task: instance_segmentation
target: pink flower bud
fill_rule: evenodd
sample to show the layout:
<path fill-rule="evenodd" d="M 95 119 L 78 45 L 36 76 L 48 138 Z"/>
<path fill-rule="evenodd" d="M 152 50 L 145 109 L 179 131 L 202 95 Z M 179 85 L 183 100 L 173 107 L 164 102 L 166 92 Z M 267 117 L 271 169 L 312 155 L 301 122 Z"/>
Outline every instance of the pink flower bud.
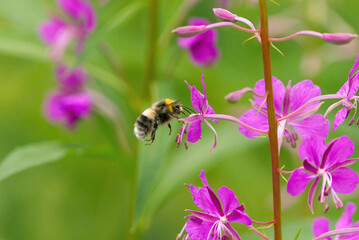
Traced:
<path fill-rule="evenodd" d="M 232 92 L 225 96 L 226 97 L 224 98 L 230 102 L 234 103 L 240 100 L 245 93 L 253 91 L 251 88 L 247 87 L 246 88 L 233 92 Z"/>
<path fill-rule="evenodd" d="M 227 10 L 220 8 L 213 8 L 213 10 L 214 14 L 222 20 L 225 21 L 236 22 L 235 17 L 236 19 L 237 15 L 233 14 Z"/>
<path fill-rule="evenodd" d="M 184 37 L 188 37 L 193 36 L 198 34 L 203 33 L 207 31 L 207 29 L 205 25 L 200 25 L 196 26 L 185 26 L 177 28 L 173 30 L 172 31 L 172 32 Z"/>
<path fill-rule="evenodd" d="M 335 44 L 345 44 L 349 43 L 352 39 L 356 38 L 358 36 L 356 34 L 344 33 L 323 33 L 322 38 L 322 40 Z"/>

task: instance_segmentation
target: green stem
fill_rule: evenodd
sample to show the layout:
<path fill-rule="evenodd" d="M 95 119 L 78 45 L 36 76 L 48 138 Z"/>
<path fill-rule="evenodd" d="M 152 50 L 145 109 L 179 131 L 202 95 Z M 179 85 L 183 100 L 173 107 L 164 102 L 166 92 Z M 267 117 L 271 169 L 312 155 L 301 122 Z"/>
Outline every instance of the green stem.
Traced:
<path fill-rule="evenodd" d="M 264 70 L 265 86 L 267 94 L 267 106 L 269 126 L 269 137 L 271 153 L 272 171 L 273 202 L 273 206 L 274 218 L 275 221 L 274 226 L 274 230 L 275 240 L 282 240 L 281 219 L 281 207 L 280 184 L 280 175 L 277 169 L 279 169 L 279 153 L 277 131 L 277 123 L 275 115 L 272 81 L 271 67 L 270 56 L 270 45 L 268 27 L 268 20 L 266 0 L 259 0 L 260 14 L 261 28 L 262 50 L 263 62 Z"/>
<path fill-rule="evenodd" d="M 152 100 L 152 88 L 154 77 L 155 77 L 156 59 L 157 44 L 156 43 L 158 26 L 158 10 L 159 0 L 150 0 L 149 3 L 149 8 L 148 31 L 148 49 L 146 62 L 146 66 L 144 80 L 144 98 L 147 100 Z"/>

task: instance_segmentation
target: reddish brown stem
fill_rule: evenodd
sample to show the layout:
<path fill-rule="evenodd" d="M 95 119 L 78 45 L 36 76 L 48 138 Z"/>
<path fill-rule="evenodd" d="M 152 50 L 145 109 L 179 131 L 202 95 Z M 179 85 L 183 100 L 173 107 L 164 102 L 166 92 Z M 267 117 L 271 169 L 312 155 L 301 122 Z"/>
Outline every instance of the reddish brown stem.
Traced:
<path fill-rule="evenodd" d="M 271 67 L 270 56 L 270 45 L 268 27 L 268 21 L 266 0 L 259 0 L 260 13 L 261 31 L 260 33 L 262 41 L 262 51 L 264 71 L 265 87 L 267 94 L 268 92 L 267 101 L 267 105 L 269 128 L 269 137 L 271 153 L 272 173 L 273 200 L 274 224 L 274 240 L 282 240 L 281 221 L 281 207 L 280 184 L 280 175 L 277 170 L 279 167 L 279 153 L 277 131 L 277 123 L 275 115 L 272 81 Z"/>

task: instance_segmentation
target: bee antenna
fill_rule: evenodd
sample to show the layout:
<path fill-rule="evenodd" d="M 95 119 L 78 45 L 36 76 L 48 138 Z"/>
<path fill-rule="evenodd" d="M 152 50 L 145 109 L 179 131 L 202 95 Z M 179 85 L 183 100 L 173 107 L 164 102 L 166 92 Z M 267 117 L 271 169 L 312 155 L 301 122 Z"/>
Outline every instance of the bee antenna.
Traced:
<path fill-rule="evenodd" d="M 195 113 L 193 114 L 197 113 L 192 109 L 186 106 L 182 105 L 183 109 L 184 109 L 190 113 Z"/>

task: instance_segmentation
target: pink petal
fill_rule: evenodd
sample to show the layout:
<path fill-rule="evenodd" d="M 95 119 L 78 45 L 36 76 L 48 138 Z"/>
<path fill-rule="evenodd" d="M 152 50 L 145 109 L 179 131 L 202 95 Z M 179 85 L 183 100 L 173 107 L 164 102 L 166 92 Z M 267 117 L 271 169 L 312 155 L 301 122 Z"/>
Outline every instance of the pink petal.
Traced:
<path fill-rule="evenodd" d="M 190 48 L 190 52 L 193 62 L 201 66 L 208 66 L 212 65 L 218 60 L 219 56 L 219 52 L 218 48 L 214 45 L 210 43 L 206 42 L 201 42 L 194 45 Z"/>
<path fill-rule="evenodd" d="M 207 239 L 210 230 L 214 223 L 212 222 L 205 222 L 195 218 L 193 220 L 192 218 L 187 221 L 186 230 L 187 234 L 188 232 L 188 237 L 193 240 L 200 240 Z"/>
<path fill-rule="evenodd" d="M 185 210 L 191 213 L 192 215 L 188 217 L 191 218 L 197 218 L 203 221 L 210 222 L 214 222 L 218 220 L 219 218 L 214 216 L 210 214 L 204 213 L 198 211 L 190 210 Z"/>
<path fill-rule="evenodd" d="M 287 188 L 287 192 L 293 196 L 296 196 L 302 193 L 305 189 L 311 180 L 312 181 L 315 177 L 316 176 L 299 169 L 295 169 L 293 173 L 291 175 L 288 181 Z"/>
<path fill-rule="evenodd" d="M 337 127 L 341 125 L 345 120 L 347 118 L 350 111 L 348 111 L 346 107 L 342 106 L 344 107 L 336 113 L 333 124 L 333 131 L 335 131 Z"/>
<path fill-rule="evenodd" d="M 192 194 L 193 200 L 193 201 L 203 212 L 215 215 L 219 214 L 218 213 L 216 208 L 213 204 L 213 202 L 209 194 L 209 191 L 214 191 L 206 186 L 202 188 L 198 188 L 192 185 L 190 185 L 190 190 Z"/>
<path fill-rule="evenodd" d="M 283 100 L 285 92 L 285 87 L 283 83 L 278 79 L 274 77 L 272 77 L 272 83 L 274 91 L 274 98 L 275 110 L 277 114 L 281 114 L 282 112 L 282 108 Z M 260 95 L 266 95 L 264 79 L 260 79 L 256 84 L 254 88 L 254 92 Z M 262 104 L 265 99 L 265 97 L 259 97 L 255 95 L 253 96 L 256 102 L 259 106 L 263 105 L 264 110 L 265 109 L 267 108 L 266 103 L 264 105 Z"/>
<path fill-rule="evenodd" d="M 198 34 L 192 37 L 178 39 L 178 44 L 183 48 L 190 50 L 191 57 L 194 62 L 195 63 L 201 66 L 208 66 L 214 63 L 218 59 L 219 55 L 219 51 L 216 45 L 217 37 L 216 30 L 207 30 L 206 32 Z M 198 18 L 192 18 L 188 24 L 197 26 L 201 25 L 207 25 L 210 23 L 206 19 Z"/>
<path fill-rule="evenodd" d="M 353 223 L 353 218 L 352 220 L 353 215 L 356 210 L 356 206 L 354 203 L 348 202 L 343 213 L 337 222 L 335 228 L 338 229 L 347 228 L 352 227 Z"/>
<path fill-rule="evenodd" d="M 304 80 L 294 85 L 292 89 L 291 88 L 290 99 L 290 112 L 294 111 L 300 107 L 309 100 L 317 96 L 321 96 L 321 91 L 319 86 L 312 84 L 314 83 L 310 80 Z M 305 111 L 306 108 L 310 108 L 312 105 L 316 105 L 318 103 L 312 103 L 302 110 Z"/>
<path fill-rule="evenodd" d="M 267 131 L 269 127 L 268 125 L 268 121 L 267 116 L 259 112 L 259 114 L 256 109 L 253 109 L 249 110 L 240 117 L 240 120 L 244 123 L 260 130 Z M 251 130 L 241 125 L 239 125 L 239 131 L 247 137 L 250 138 L 258 137 L 262 134 L 252 130 Z"/>
<path fill-rule="evenodd" d="M 205 175 L 205 171 L 203 170 L 201 170 L 200 177 L 201 180 L 204 186 L 209 186 Z"/>
<path fill-rule="evenodd" d="M 317 237 L 329 231 L 330 231 L 330 222 L 327 218 L 323 217 L 319 217 L 321 218 L 316 218 L 313 222 L 312 229 L 314 236 Z M 331 237 L 327 237 L 329 238 L 323 238 L 326 240 L 331 240 Z"/>
<path fill-rule="evenodd" d="M 56 72 L 57 78 L 61 88 L 61 91 L 67 93 L 74 93 L 79 92 L 83 90 L 86 79 L 86 76 L 83 69 L 80 67 L 78 67 L 72 70 L 68 69 L 68 67 L 64 65 L 59 65 L 57 68 Z"/>
<path fill-rule="evenodd" d="M 327 158 L 325 166 L 330 166 L 338 163 L 345 162 L 354 152 L 354 142 L 350 140 L 348 136 L 342 136 L 342 137 L 332 140 L 333 144 L 330 150 L 327 155 Z M 328 143 L 329 147 L 330 143 Z"/>
<path fill-rule="evenodd" d="M 324 119 L 323 115 L 319 114 L 316 114 L 298 122 L 290 122 L 289 124 L 296 128 L 300 136 L 304 139 L 314 136 L 320 137 L 324 139 L 328 136 L 330 129 L 330 125 L 328 120 Z"/>
<path fill-rule="evenodd" d="M 95 12 L 91 5 L 87 2 L 84 0 L 58 0 L 58 3 L 61 8 L 74 19 L 78 21 L 82 24 L 84 24 L 85 31 L 88 33 L 93 31 L 95 27 L 96 22 L 95 17 Z"/>
<path fill-rule="evenodd" d="M 349 78 L 353 75 L 354 71 L 358 68 L 359 64 L 359 54 L 358 57 L 355 62 L 352 68 L 349 73 Z"/>
<path fill-rule="evenodd" d="M 347 83 L 346 81 L 338 91 L 337 94 L 340 95 L 346 95 L 347 97 L 349 90 L 349 83 L 347 80 Z"/>
<path fill-rule="evenodd" d="M 239 207 L 239 202 L 234 192 L 230 189 L 225 186 L 219 188 L 217 192 L 218 196 L 222 203 L 223 207 L 224 214 L 227 215 L 231 212 Z"/>
<path fill-rule="evenodd" d="M 192 86 L 191 89 L 191 100 L 192 104 L 195 109 L 196 110 L 200 113 L 204 112 L 203 111 L 203 100 L 204 96 L 197 90 L 195 86 Z"/>
<path fill-rule="evenodd" d="M 62 110 L 61 106 L 61 102 L 63 95 L 59 93 L 52 93 L 48 95 L 45 101 L 45 104 L 44 109 L 46 117 L 51 121 L 55 122 L 64 121 L 65 117 L 66 117 L 66 113 Z"/>
<path fill-rule="evenodd" d="M 359 76 L 357 72 L 350 80 L 349 85 L 349 90 L 347 98 L 348 100 L 352 98 L 357 92 L 359 87 Z"/>
<path fill-rule="evenodd" d="M 48 21 L 43 23 L 39 26 L 39 32 L 40 36 L 43 40 L 44 41 L 49 44 L 55 43 L 60 33 L 67 27 L 65 22 L 58 18 L 53 18 Z"/>
<path fill-rule="evenodd" d="M 356 172 L 353 170 L 349 168 L 344 167 L 338 169 L 331 173 L 333 181 L 332 186 L 334 190 L 335 191 L 342 194 L 345 194 L 353 192 L 357 186 L 359 182 L 359 178 Z"/>
<path fill-rule="evenodd" d="M 88 2 L 84 1 L 83 0 L 81 7 L 81 13 L 84 19 L 82 20 L 85 21 L 85 29 L 87 33 L 89 33 L 93 32 L 96 26 L 96 15 L 95 11 L 91 5 Z"/>
<path fill-rule="evenodd" d="M 326 148 L 325 144 L 323 139 L 318 137 L 310 137 L 312 138 L 305 139 L 300 146 L 298 152 L 299 155 L 302 160 L 306 160 L 310 163 L 316 167 L 319 167 L 324 152 Z"/>
<path fill-rule="evenodd" d="M 223 216 L 224 215 L 221 204 L 218 198 L 215 194 L 213 190 L 209 187 L 205 186 L 207 187 L 203 187 L 207 189 L 208 195 L 210 197 L 211 203 L 216 210 L 217 216 L 219 213 L 219 216 Z"/>
<path fill-rule="evenodd" d="M 201 126 L 202 120 L 200 119 L 194 121 L 189 125 L 187 135 L 187 141 L 193 143 L 197 142 L 201 137 L 202 135 L 202 128 Z"/>
<path fill-rule="evenodd" d="M 237 209 L 232 212 L 232 213 L 227 216 L 228 222 L 236 222 L 249 226 L 252 224 L 252 221 L 248 215 L 242 211 L 241 211 L 238 209 Z"/>

